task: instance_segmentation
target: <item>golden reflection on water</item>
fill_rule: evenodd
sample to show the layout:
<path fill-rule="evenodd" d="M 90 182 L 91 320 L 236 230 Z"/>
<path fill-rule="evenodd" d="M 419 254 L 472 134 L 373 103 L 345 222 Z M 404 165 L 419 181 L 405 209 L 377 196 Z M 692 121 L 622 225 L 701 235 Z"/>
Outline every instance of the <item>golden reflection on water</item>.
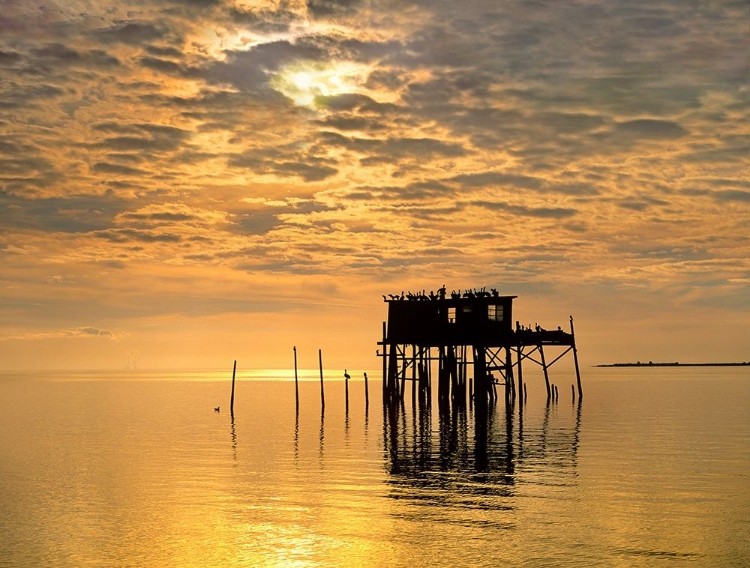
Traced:
<path fill-rule="evenodd" d="M 275 566 L 492 566 L 504 563 L 647 566 L 657 562 L 742 565 L 749 555 L 745 536 L 750 490 L 745 478 L 750 467 L 750 428 L 746 416 L 750 395 L 746 379 L 730 375 L 714 375 L 712 400 L 706 401 L 705 377 L 697 375 L 657 382 L 636 375 L 608 376 L 589 384 L 584 404 L 548 404 L 532 389 L 526 406 L 495 406 L 483 417 L 474 409 L 426 407 L 413 404 L 385 408 L 372 396 L 367 410 L 358 383 L 352 381 L 348 409 L 343 398 L 343 382 L 331 381 L 325 413 L 321 413 L 316 382 L 300 382 L 300 407 L 296 409 L 293 382 L 239 381 L 235 414 L 212 411 L 226 399 L 228 383 L 185 380 L 0 380 L 0 513 L 0 532 L 3 536 L 0 565 Z"/>

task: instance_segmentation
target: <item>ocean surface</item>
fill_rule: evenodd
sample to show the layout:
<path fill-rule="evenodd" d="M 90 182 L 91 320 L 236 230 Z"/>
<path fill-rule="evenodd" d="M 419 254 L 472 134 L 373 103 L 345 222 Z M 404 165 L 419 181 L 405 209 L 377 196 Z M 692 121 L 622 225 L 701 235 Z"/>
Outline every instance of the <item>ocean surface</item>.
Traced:
<path fill-rule="evenodd" d="M 324 413 L 317 371 L 301 373 L 299 409 L 296 404 L 293 371 L 238 371 L 234 417 L 229 412 L 231 368 L 220 371 L 170 372 L 0 373 L 0 566 L 391 566 L 750 566 L 750 371 L 747 367 L 699 368 L 583 368 L 584 401 L 572 401 L 570 370 L 551 370 L 552 380 L 559 383 L 559 402 L 547 405 L 542 377 L 524 369 L 529 395 L 524 405 L 498 405 L 481 420 L 473 408 L 439 411 L 435 395 L 432 409 L 419 409 L 408 391 L 403 406 L 384 411 L 379 376 L 369 371 L 369 406 L 365 404 L 363 375 L 350 369 L 348 408 L 342 371 L 326 371 Z"/>

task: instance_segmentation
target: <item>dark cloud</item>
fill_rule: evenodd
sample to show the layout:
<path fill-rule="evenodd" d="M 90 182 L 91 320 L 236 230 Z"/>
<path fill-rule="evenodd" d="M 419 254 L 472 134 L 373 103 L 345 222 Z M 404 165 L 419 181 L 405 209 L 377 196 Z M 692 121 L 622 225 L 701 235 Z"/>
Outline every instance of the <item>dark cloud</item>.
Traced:
<path fill-rule="evenodd" d="M 544 182 L 542 179 L 535 177 L 519 174 L 513 174 L 489 171 L 469 174 L 460 174 L 449 179 L 449 181 L 454 181 L 465 187 L 507 186 L 511 186 L 515 188 L 521 188 L 537 190 L 541 188 Z"/>
<path fill-rule="evenodd" d="M 232 225 L 231 230 L 240 234 L 253 235 L 261 235 L 267 233 L 279 225 L 278 213 L 272 212 L 252 211 L 254 212 L 247 212 L 235 213 L 232 217 Z"/>
<path fill-rule="evenodd" d="M 275 10 L 269 9 L 262 9 L 240 8 L 233 6 L 228 11 L 229 16 L 233 22 L 250 28 L 259 32 L 272 33 L 282 33 L 288 31 L 292 23 L 304 21 L 299 14 L 281 7 Z"/>
<path fill-rule="evenodd" d="M 94 232 L 95 237 L 115 243 L 141 242 L 148 243 L 177 243 L 183 239 L 180 235 L 173 233 L 159 233 L 148 230 L 143 230 L 132 228 L 119 228 Z"/>
<path fill-rule="evenodd" d="M 168 46 L 148 45 L 145 47 L 145 51 L 151 55 L 158 57 L 168 57 L 180 60 L 183 58 L 183 53 L 179 50 L 173 47 Z"/>
<path fill-rule="evenodd" d="M 560 219 L 575 216 L 578 212 L 578 210 L 570 208 L 544 207 L 531 207 L 520 205 L 514 205 L 503 202 L 486 201 L 479 200 L 470 202 L 471 205 L 491 210 L 505 211 L 514 215 L 526 217 L 535 217 Z"/>
<path fill-rule="evenodd" d="M 140 65 L 146 68 L 163 73 L 172 74 L 179 74 L 183 73 L 183 69 L 181 65 L 170 60 L 153 57 L 143 57 L 139 59 Z"/>
<path fill-rule="evenodd" d="M 328 127 L 348 131 L 368 131 L 375 132 L 384 130 L 388 127 L 383 124 L 364 117 L 331 117 L 317 122 L 324 128 Z"/>
<path fill-rule="evenodd" d="M 323 165 L 312 165 L 303 163 L 291 162 L 285 162 L 275 165 L 273 168 L 274 173 L 285 175 L 287 174 L 296 175 L 307 181 L 320 181 L 337 174 L 337 169 Z"/>
<path fill-rule="evenodd" d="M 133 151 L 152 152 L 168 152 L 178 150 L 190 137 L 192 132 L 176 127 L 156 124 L 142 123 L 127 124 L 111 123 L 101 123 L 94 126 L 95 130 L 102 132 L 122 135 L 109 137 L 93 144 L 91 146 L 123 152 Z"/>
<path fill-rule="evenodd" d="M 353 152 L 372 155 L 362 160 L 367 160 L 371 163 L 375 160 L 389 161 L 407 159 L 419 160 L 424 159 L 433 159 L 443 157 L 458 157 L 467 154 L 462 145 L 430 138 L 390 138 L 380 139 L 348 137 L 332 132 L 322 132 L 319 136 L 319 140 L 323 145 L 338 146 Z"/>
<path fill-rule="evenodd" d="M 0 225 L 6 230 L 13 228 L 20 229 L 33 229 L 53 233 L 58 232 L 79 233 L 105 229 L 113 224 L 115 216 L 127 206 L 125 201 L 111 194 L 97 195 L 73 195 L 66 197 L 56 197 L 32 199 L 10 195 L 0 189 Z"/>
<path fill-rule="evenodd" d="M 17 52 L 13 51 L 7 51 L 0 49 L 0 66 L 6 67 L 10 67 L 15 65 L 21 62 L 23 58 L 21 54 Z"/>
<path fill-rule="evenodd" d="M 615 125 L 615 134 L 641 139 L 664 140 L 672 140 L 686 135 L 687 133 L 684 128 L 677 123 L 672 121 L 652 119 L 640 119 L 623 122 Z"/>
<path fill-rule="evenodd" d="M 132 176 L 144 176 L 148 173 L 144 170 L 123 165 L 105 162 L 97 162 L 92 166 L 91 171 L 95 173 L 119 175 Z"/>
<path fill-rule="evenodd" d="M 92 36 L 99 41 L 106 44 L 117 43 L 122 43 L 132 45 L 138 45 L 145 44 L 163 38 L 165 34 L 164 30 L 151 23 L 145 22 L 131 22 L 122 22 L 106 28 L 99 29 L 92 33 Z"/>
<path fill-rule="evenodd" d="M 164 211 L 160 211 L 158 212 L 143 213 L 141 212 L 130 212 L 124 213 L 118 217 L 125 221 L 161 221 L 176 222 L 193 221 L 199 218 L 189 213 L 183 213 Z"/>
<path fill-rule="evenodd" d="M 750 191 L 736 190 L 726 190 L 724 191 L 716 191 L 711 194 L 714 199 L 720 202 L 729 202 L 750 203 Z"/>
<path fill-rule="evenodd" d="M 9 82 L 5 84 L 6 89 L 4 93 L 0 93 L 0 108 L 13 109 L 21 109 L 40 102 L 58 99 L 68 94 L 65 89 L 52 84 L 21 84 Z"/>
<path fill-rule="evenodd" d="M 621 208 L 639 212 L 648 210 L 653 206 L 660 206 L 669 205 L 666 201 L 659 199 L 643 196 L 638 197 L 629 197 L 619 202 L 618 205 Z"/>
<path fill-rule="evenodd" d="M 310 14 L 315 17 L 324 17 L 345 15 L 354 12 L 361 2 L 361 0 L 307 0 L 306 5 Z"/>
<path fill-rule="evenodd" d="M 243 154 L 236 154 L 229 157 L 228 162 L 229 167 L 249 169 L 259 174 L 275 174 L 283 177 L 290 176 L 300 177 L 306 181 L 321 181 L 336 174 L 337 170 L 330 165 L 329 161 L 312 156 L 298 155 L 294 161 L 287 159 L 296 156 L 291 148 L 268 148 L 263 150 L 249 151 Z"/>

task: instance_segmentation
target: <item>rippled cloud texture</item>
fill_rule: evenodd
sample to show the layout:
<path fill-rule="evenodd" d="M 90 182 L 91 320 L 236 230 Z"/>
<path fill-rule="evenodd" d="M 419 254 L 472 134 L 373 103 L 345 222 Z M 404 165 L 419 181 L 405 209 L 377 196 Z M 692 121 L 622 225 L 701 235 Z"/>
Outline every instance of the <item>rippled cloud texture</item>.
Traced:
<path fill-rule="evenodd" d="M 141 366 L 221 365 L 236 357 L 258 366 L 288 366 L 293 343 L 315 363 L 315 348 L 328 350 L 332 364 L 378 368 L 374 355 L 385 310 L 381 294 L 490 286 L 518 297 L 517 314 L 524 323 L 563 324 L 574 313 L 584 363 L 637 359 L 696 361 L 748 359 L 750 328 L 749 6 L 747 1 L 471 1 L 461 2 L 177 0 L 118 2 L 4 0 L 0 12 L 0 355 L 6 367 L 118 367 L 139 360 Z"/>

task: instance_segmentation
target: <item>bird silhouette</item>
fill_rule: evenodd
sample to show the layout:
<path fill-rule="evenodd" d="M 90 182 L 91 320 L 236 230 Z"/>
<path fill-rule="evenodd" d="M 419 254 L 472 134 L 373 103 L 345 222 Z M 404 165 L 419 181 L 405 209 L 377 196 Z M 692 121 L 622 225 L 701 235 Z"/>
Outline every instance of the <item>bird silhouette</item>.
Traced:
<path fill-rule="evenodd" d="M 346 369 L 345 368 L 344 375 L 345 379 L 348 380 L 350 379 L 350 375 L 348 374 Z"/>
<path fill-rule="evenodd" d="M 216 412 L 220 412 L 220 407 L 215 407 L 214 410 Z"/>

